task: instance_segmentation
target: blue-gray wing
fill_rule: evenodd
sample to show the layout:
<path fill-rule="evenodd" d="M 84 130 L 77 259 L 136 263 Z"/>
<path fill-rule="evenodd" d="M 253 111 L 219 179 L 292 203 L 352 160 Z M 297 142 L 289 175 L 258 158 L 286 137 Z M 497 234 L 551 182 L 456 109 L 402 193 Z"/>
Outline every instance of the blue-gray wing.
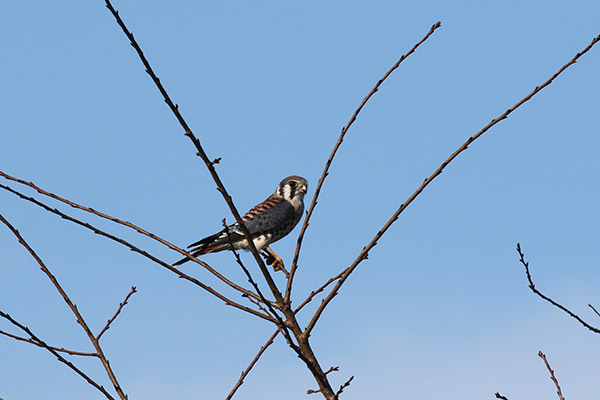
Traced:
<path fill-rule="evenodd" d="M 273 194 L 263 202 L 254 207 L 245 214 L 242 218 L 251 236 L 255 237 L 261 234 L 266 233 L 276 234 L 277 231 L 288 224 L 293 225 L 296 219 L 295 216 L 296 213 L 294 207 L 287 201 L 278 195 Z M 244 239 L 244 235 L 237 222 L 228 227 L 229 231 L 229 238 L 225 230 L 209 238 L 204 239 L 189 246 L 190 247 L 195 247 L 209 241 L 211 245 L 229 244 L 229 240 L 234 243 Z M 292 225 L 289 230 L 294 227 Z"/>
<path fill-rule="evenodd" d="M 264 233 L 271 232 L 294 221 L 296 212 L 293 206 L 283 198 L 274 193 L 264 201 L 251 209 L 242 218 L 247 228 L 252 236 L 258 235 Z M 243 236 L 241 230 L 236 223 L 233 227 L 236 232 Z"/>
<path fill-rule="evenodd" d="M 252 237 L 254 238 L 264 234 L 274 241 L 279 239 L 289 233 L 300 219 L 302 211 L 298 213 L 290 203 L 280 196 L 273 194 L 263 202 L 254 207 L 245 214 L 242 218 Z M 222 231 L 203 239 L 188 246 L 189 251 L 196 256 L 207 253 L 231 249 L 231 242 L 236 248 L 246 240 L 243 233 L 237 222 Z M 184 258 L 173 265 L 179 265 L 187 261 L 189 258 Z"/>

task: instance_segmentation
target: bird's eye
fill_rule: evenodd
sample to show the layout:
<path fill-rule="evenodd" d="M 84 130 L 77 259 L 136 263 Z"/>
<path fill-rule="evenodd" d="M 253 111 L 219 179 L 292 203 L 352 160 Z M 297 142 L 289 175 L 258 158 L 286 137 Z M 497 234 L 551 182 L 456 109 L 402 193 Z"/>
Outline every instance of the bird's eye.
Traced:
<path fill-rule="evenodd" d="M 293 181 L 292 181 L 289 183 L 292 188 L 295 188 L 297 186 L 297 182 Z"/>

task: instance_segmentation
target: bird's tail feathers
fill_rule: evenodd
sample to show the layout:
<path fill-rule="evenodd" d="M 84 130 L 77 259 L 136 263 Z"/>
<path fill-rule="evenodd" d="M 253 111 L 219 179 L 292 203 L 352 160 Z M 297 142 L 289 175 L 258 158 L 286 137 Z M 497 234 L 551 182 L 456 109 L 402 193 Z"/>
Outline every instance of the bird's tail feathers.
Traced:
<path fill-rule="evenodd" d="M 188 246 L 187 247 L 194 257 L 204 254 L 208 253 L 215 252 L 227 249 L 229 246 L 228 240 L 226 241 L 219 240 L 222 235 L 223 237 L 223 232 L 220 232 L 203 239 Z M 173 264 L 173 266 L 178 266 L 188 261 L 190 261 L 190 257 L 186 257 Z"/>

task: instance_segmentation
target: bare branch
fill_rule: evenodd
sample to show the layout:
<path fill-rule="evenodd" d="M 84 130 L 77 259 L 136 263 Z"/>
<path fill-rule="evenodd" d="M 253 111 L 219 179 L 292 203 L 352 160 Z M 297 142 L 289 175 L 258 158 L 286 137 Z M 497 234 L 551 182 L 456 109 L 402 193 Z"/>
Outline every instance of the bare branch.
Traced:
<path fill-rule="evenodd" d="M 589 304 L 587 305 L 595 312 L 598 317 L 600 317 L 600 313 L 595 309 L 593 305 Z"/>
<path fill-rule="evenodd" d="M 109 378 L 119 396 L 123 399 L 127 398 L 109 364 L 108 360 L 104 354 L 100 345 L 75 304 L 71 300 L 67 294 L 63 289 L 56 278 L 46 266 L 41 259 L 29 245 L 15 228 L 0 214 L 0 221 L 7 226 L 18 240 L 21 245 L 25 248 L 36 261 L 42 270 L 46 275 L 60 294 L 65 302 L 76 317 L 77 321 L 88 337 L 95 349 L 98 357 L 100 359 Z"/>
<path fill-rule="evenodd" d="M 61 362 L 66 365 L 75 372 L 79 375 L 91 385 L 101 392 L 106 398 L 110 400 L 115 400 L 106 390 L 103 386 L 97 383 L 82 371 L 69 361 L 64 358 L 58 351 L 49 346 L 42 340 L 38 337 L 27 327 L 14 320 L 10 315 L 0 311 L 0 317 L 7 319 L 12 324 L 20 329 L 29 335 L 33 341 L 38 343 L 39 347 L 43 347 L 51 353 Z"/>
<path fill-rule="evenodd" d="M 326 376 L 327 375 L 332 372 L 338 372 L 339 370 L 339 366 L 333 366 L 328 369 L 330 370 L 325 371 Z"/>
<path fill-rule="evenodd" d="M 504 396 L 497 392 L 495 394 L 496 399 L 497 398 L 503 400 L 508 400 L 508 398 Z"/>
<path fill-rule="evenodd" d="M 309 224 L 309 221 L 316 206 L 321 189 L 325 179 L 328 175 L 331 164 L 338 150 L 341 145 L 348 130 L 355 120 L 362 109 L 368 101 L 378 90 L 381 85 L 402 62 L 409 56 L 424 42 L 432 35 L 435 30 L 442 25 L 439 21 L 432 26 L 427 34 L 408 52 L 400 57 L 400 58 L 375 85 L 369 93 L 363 100 L 352 116 L 347 124 L 343 127 L 340 135 L 326 163 L 322 174 L 316 187 L 312 202 L 309 208 L 298 238 L 289 278 L 287 284 L 285 296 L 286 302 L 290 300 L 293 279 L 297 269 L 300 250 L 304 235 Z"/>
<path fill-rule="evenodd" d="M 291 341 L 287 342 L 305 363 L 317 381 L 326 398 L 335 398 L 335 394 L 316 359 L 308 341 L 308 337 L 304 336 L 293 311 L 290 306 L 289 301 L 285 301 L 274 280 L 259 253 L 245 224 L 235 206 L 231 197 L 227 192 L 217 173 L 213 163 L 203 149 L 198 139 L 193 133 L 180 113 L 178 107 L 174 104 L 149 64 L 140 47 L 109 0 L 105 0 L 106 5 L 138 54 L 148 73 L 161 93 L 165 101 L 175 115 L 187 136 L 193 143 L 197 151 L 197 155 L 201 157 L 204 162 L 224 199 L 248 242 L 249 248 L 255 259 L 274 297 L 276 302 L 280 307 L 286 319 L 286 327 L 290 329 L 298 341 L 298 347 Z"/>
<path fill-rule="evenodd" d="M 345 388 L 349 386 L 351 382 L 354 378 L 354 376 L 352 376 L 342 385 L 341 385 L 339 389 L 336 393 L 336 397 L 337 397 L 342 393 Z"/>
<path fill-rule="evenodd" d="M 600 35 L 594 38 L 590 44 L 564 65 L 554 74 L 547 80 L 498 117 L 494 119 L 473 136 L 468 138 L 466 142 L 453 153 L 426 179 L 408 199 L 405 203 L 403 203 L 370 242 L 360 253 L 347 272 L 337 283 L 326 298 L 322 302 L 306 329 L 305 334 L 309 335 L 324 310 L 336 294 L 348 277 L 362 261 L 368 257 L 368 252 L 376 245 L 378 241 L 389 228 L 398 218 L 399 216 L 434 179 L 441 174 L 444 168 L 450 163 L 472 143 L 499 122 L 507 118 L 509 114 L 522 105 L 547 86 L 565 70 L 572 65 L 583 55 L 591 49 L 600 39 Z"/>
<path fill-rule="evenodd" d="M 520 258 L 520 262 L 524 265 L 526 273 L 527 278 L 529 283 L 529 288 L 536 294 L 543 299 L 547 301 L 556 307 L 560 309 L 579 322 L 585 327 L 595 333 L 600 333 L 600 329 L 593 327 L 571 311 L 565 307 L 548 297 L 543 294 L 536 288 L 531 276 L 529 268 L 529 263 L 525 261 L 524 256 L 519 243 L 517 243 L 517 250 L 519 254 Z"/>
<path fill-rule="evenodd" d="M 90 213 L 99 217 L 129 228 L 156 241 L 177 252 L 187 257 L 194 262 L 200 265 L 216 277 L 232 288 L 250 297 L 258 299 L 258 295 L 236 284 L 228 279 L 203 261 L 198 259 L 188 252 L 180 248 L 152 233 L 147 231 L 140 227 L 130 222 L 119 219 L 97 210 L 79 204 L 60 196 L 43 189 L 33 183 L 12 176 L 0 170 L 0 175 L 6 179 L 29 187 L 37 191 L 38 193 L 68 205 L 74 208 Z"/>
<path fill-rule="evenodd" d="M 181 114 L 178 107 L 171 99 L 166 90 L 153 70 L 133 35 L 128 29 L 116 10 L 114 8 L 109 0 L 105 0 L 106 6 L 116 19 L 116 21 L 129 40 L 131 45 L 136 51 L 148 74 L 151 78 L 160 92 L 169 107 L 177 119 L 184 131 L 186 136 L 191 140 L 197 150 L 197 154 L 203 161 L 217 186 L 218 190 L 222 195 L 244 235 L 248 241 L 249 249 L 253 255 L 263 275 L 277 302 L 283 304 L 283 297 L 274 281 L 254 244 L 250 234 L 241 217 L 231 197 L 226 190 L 215 168 L 216 163 L 213 163 L 205 152 L 199 140 L 194 134 Z"/>
<path fill-rule="evenodd" d="M 273 344 L 275 337 L 281 332 L 278 328 L 271 336 L 267 341 L 259 350 L 259 351 L 248 367 L 243 371 L 241 376 L 236 383 L 234 387 L 228 396 L 227 400 L 231 399 L 235 393 L 243 383 L 243 381 L 257 362 L 258 360 L 270 345 Z M 327 282 L 317 289 L 311 292 L 309 296 L 294 310 L 294 313 L 298 313 L 305 306 L 319 293 L 323 291 L 327 286 L 333 282 L 338 279 L 346 273 L 348 269 L 346 269 L 336 276 L 329 279 Z M 332 371 L 331 370 L 325 372 L 325 375 Z"/>
<path fill-rule="evenodd" d="M 557 394 L 560 400 L 565 400 L 562 394 L 562 392 L 558 381 L 555 376 L 554 372 L 551 367 L 545 355 L 542 351 L 539 351 L 538 356 L 543 359 L 544 362 L 551 376 L 551 378 L 555 385 L 557 390 Z"/>
<path fill-rule="evenodd" d="M 344 276 L 350 269 L 350 267 L 348 267 L 337 275 L 331 278 L 320 287 L 317 289 L 312 291 L 309 295 L 300 305 L 296 310 L 296 313 L 312 300 L 315 296 L 321 292 L 328 286 L 332 283 Z"/>
<path fill-rule="evenodd" d="M 32 344 L 39 347 L 45 348 L 47 347 L 57 352 L 60 352 L 72 355 L 80 356 L 97 357 L 96 353 L 87 352 L 83 352 L 66 349 L 48 345 L 46 346 L 32 339 L 23 337 L 16 335 L 0 330 L 0 334 L 11 338 L 16 340 Z"/>
<path fill-rule="evenodd" d="M 45 204 L 31 197 L 25 195 L 10 187 L 0 184 L 0 188 L 4 189 L 18 196 L 23 199 L 31 202 L 54 214 L 58 215 L 62 218 L 75 223 L 88 229 L 95 233 L 117 242 L 125 246 L 149 259 L 176 274 L 180 277 L 200 287 L 226 303 L 226 304 L 250 313 L 271 322 L 275 321 L 269 316 L 261 313 L 251 308 L 242 305 L 226 297 L 211 287 L 192 277 L 134 245 L 122 239 L 108 233 L 88 223 L 81 221 L 62 212 L 57 209 L 53 209 Z"/>
<path fill-rule="evenodd" d="M 265 298 L 257 283 L 255 282 L 250 273 L 243 263 L 238 253 L 235 249 L 229 231 L 227 223 L 225 218 L 223 218 L 222 223 L 225 229 L 231 250 L 235 258 L 237 263 L 241 268 L 245 274 L 247 278 L 249 283 L 252 285 L 262 301 L 267 307 L 270 310 L 266 310 L 257 302 L 255 302 L 262 310 L 272 316 L 276 321 L 275 323 L 283 329 L 286 329 L 283 321 L 278 313 L 274 310 L 271 302 Z M 287 338 L 291 339 L 288 332 Z"/>
<path fill-rule="evenodd" d="M 230 400 L 234 395 L 239 388 L 244 382 L 244 380 L 254 366 L 258 361 L 262 355 L 271 344 L 273 344 L 275 338 L 279 334 L 280 330 L 278 328 L 271 336 L 263 346 L 261 347 L 256 355 L 250 363 L 248 367 L 242 372 L 240 377 L 226 398 L 226 400 Z"/>
<path fill-rule="evenodd" d="M 120 313 L 125 305 L 127 304 L 129 299 L 133 294 L 137 292 L 135 286 L 132 286 L 130 291 L 126 296 L 123 302 L 119 304 L 119 306 L 117 310 L 113 316 L 109 319 L 104 327 L 96 337 L 96 340 L 99 340 L 104 333 L 110 328 L 110 326 L 114 321 Z"/>

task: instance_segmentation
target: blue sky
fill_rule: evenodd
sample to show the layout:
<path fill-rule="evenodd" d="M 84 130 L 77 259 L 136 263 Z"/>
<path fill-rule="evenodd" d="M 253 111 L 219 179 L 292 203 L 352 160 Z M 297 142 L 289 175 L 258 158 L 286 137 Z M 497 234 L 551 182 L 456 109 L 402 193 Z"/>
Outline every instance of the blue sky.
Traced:
<path fill-rule="evenodd" d="M 218 172 L 242 213 L 268 196 L 283 177 L 296 173 L 309 179 L 308 202 L 342 126 L 379 78 L 439 20 L 443 26 L 384 83 L 353 124 L 332 167 L 304 242 L 294 296 L 297 304 L 314 288 L 349 265 L 397 208 L 463 142 L 553 74 L 600 33 L 600 4 L 596 1 L 556 2 L 388 2 L 113 2 L 211 158 L 222 157 Z M 496 390 L 511 399 L 550 399 L 556 392 L 537 351 L 545 351 L 568 398 L 587 398 L 600 391 L 598 379 L 599 338 L 530 292 L 514 246 L 521 241 L 538 288 L 599 326 L 587 303 L 599 306 L 600 258 L 599 165 L 600 48 L 594 48 L 546 89 L 482 137 L 445 170 L 401 216 L 335 298 L 314 331 L 311 341 L 323 366 L 340 365 L 332 380 L 336 386 L 355 376 L 342 398 L 492 399 Z M 214 183 L 102 1 L 4 2 L 0 5 L 2 45 L 0 113 L 3 121 L 0 169 L 68 198 L 139 225 L 182 247 L 220 229 L 221 218 L 233 220 Z M 16 226 L 52 270 L 95 329 L 100 329 L 133 284 L 139 291 L 103 339 L 105 350 L 130 399 L 223 398 L 274 328 L 228 306 L 132 252 L 0 191 L 0 212 Z M 89 350 L 89 343 L 57 293 L 6 228 L 0 232 L 0 307 L 54 345 Z M 0 337 L 0 399 L 99 399 L 104 397 L 45 351 Z M 280 339 L 259 362 L 236 397 L 240 399 L 306 398 L 305 391 L 316 387 L 311 375 Z M 123 228 L 50 203 L 128 239 L 166 260 L 175 261 L 178 254 Z M 234 279 L 245 282 L 230 253 L 204 256 L 205 261 Z M 299 228 L 272 247 L 290 264 Z M 94 360 L 77 361 L 103 384 L 110 386 Z M 219 288 L 192 264 L 183 269 Z M 14 331 L 4 321 L 0 329 Z"/>

